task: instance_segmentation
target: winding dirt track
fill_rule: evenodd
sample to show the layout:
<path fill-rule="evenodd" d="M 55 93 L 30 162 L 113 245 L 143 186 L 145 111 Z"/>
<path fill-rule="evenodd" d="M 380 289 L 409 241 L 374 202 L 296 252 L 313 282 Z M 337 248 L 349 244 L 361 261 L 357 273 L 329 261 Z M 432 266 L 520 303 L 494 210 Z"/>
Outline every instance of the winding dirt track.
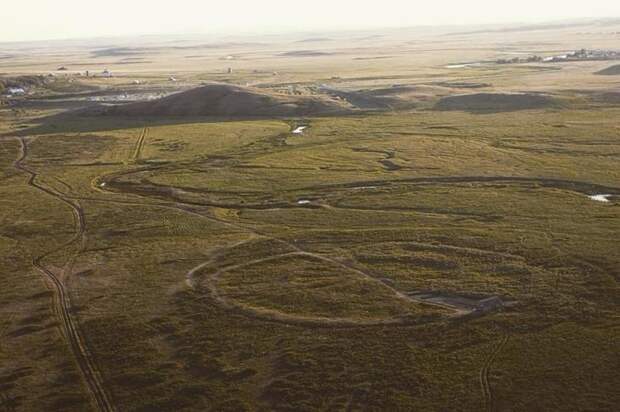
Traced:
<path fill-rule="evenodd" d="M 483 410 L 490 412 L 494 410 L 493 395 L 491 386 L 489 380 L 490 368 L 493 362 L 497 356 L 501 351 L 506 344 L 508 340 L 508 334 L 500 342 L 495 349 L 489 356 L 484 363 L 479 373 L 479 379 L 483 400 Z"/>
<path fill-rule="evenodd" d="M 535 184 L 546 187 L 586 194 L 607 193 L 616 194 L 620 194 L 620 188 L 580 181 L 539 177 L 513 176 L 436 176 L 432 177 L 398 178 L 394 179 L 370 180 L 333 184 L 307 186 L 294 189 L 297 191 L 363 187 L 366 186 L 384 186 L 410 184 L 417 185 L 473 183 L 488 184 L 512 184 Z"/>
<path fill-rule="evenodd" d="M 321 255 L 305 251 L 296 246 L 281 239 L 277 239 L 250 228 L 211 216 L 194 209 L 173 204 L 158 202 L 154 202 L 146 196 L 139 194 L 132 194 L 149 200 L 148 202 L 129 201 L 116 199 L 102 199 L 94 197 L 71 197 L 77 200 L 117 204 L 131 206 L 160 208 L 179 211 L 215 222 L 231 228 L 247 230 L 253 236 L 233 244 L 218 249 L 211 253 L 211 257 L 200 263 L 187 272 L 185 282 L 188 287 L 195 289 L 201 286 L 205 286 L 218 304 L 223 307 L 252 319 L 297 326 L 340 328 L 379 326 L 401 326 L 418 325 L 424 321 L 402 318 L 389 318 L 369 321 L 339 318 L 307 317 L 257 310 L 232 303 L 219 295 L 213 281 L 218 276 L 225 272 L 269 260 L 289 256 L 299 255 L 312 257 L 321 260 L 330 262 L 356 272 L 362 272 L 362 276 L 371 278 L 375 281 L 380 282 L 370 274 L 364 272 L 360 269 L 334 259 Z M 257 239 L 266 239 L 292 247 L 292 251 L 263 258 L 256 259 L 236 265 L 231 265 L 219 268 L 215 273 L 210 275 L 202 283 L 196 279 L 196 275 L 209 267 L 222 252 Z M 456 318 L 464 315 L 461 311 L 451 306 L 422 300 L 397 292 L 397 297 L 409 300 L 424 305 L 433 306 L 453 311 Z M 103 187 L 97 185 L 95 180 L 92 188 L 100 193 L 111 194 L 116 194 L 117 192 L 107 190 Z M 437 247 L 432 244 L 424 244 L 429 247 Z M 383 286 L 393 289 L 389 286 L 381 282 Z"/>
<path fill-rule="evenodd" d="M 81 240 L 83 241 L 86 229 L 86 225 L 83 211 L 79 203 L 70 200 L 61 194 L 36 182 L 39 174 L 31 169 L 24 165 L 28 152 L 27 141 L 23 138 L 18 138 L 20 145 L 20 156 L 14 163 L 15 168 L 30 175 L 26 184 L 53 197 L 69 206 L 74 214 L 76 232 L 69 240 L 58 247 L 42 255 L 33 258 L 32 263 L 34 267 L 44 275 L 46 279 L 53 287 L 55 293 L 54 300 L 54 309 L 61 322 L 64 333 L 70 345 L 88 388 L 98 410 L 106 412 L 116 411 L 105 389 L 102 378 L 86 345 L 77 321 L 72 314 L 72 307 L 69 295 L 61 279 L 41 263 L 43 259 Z"/>
<path fill-rule="evenodd" d="M 367 321 L 339 318 L 308 317 L 289 315 L 279 312 L 264 310 L 257 311 L 233 304 L 218 294 L 213 279 L 225 272 L 268 260 L 290 255 L 298 255 L 310 257 L 342 267 L 384 287 L 389 289 L 394 293 L 395 298 L 430 306 L 453 310 L 456 316 L 464 315 L 459 310 L 431 302 L 422 301 L 407 295 L 380 281 L 376 277 L 355 265 L 332 258 L 328 256 L 311 252 L 303 249 L 291 242 L 271 236 L 256 229 L 242 224 L 232 222 L 192 210 L 191 205 L 179 206 L 183 202 L 148 204 L 133 203 L 120 201 L 120 203 L 159 207 L 177 210 L 219 223 L 225 226 L 244 231 L 256 238 L 267 239 L 281 244 L 289 248 L 291 252 L 269 257 L 254 260 L 237 265 L 221 268 L 213 275 L 208 277 L 205 283 L 211 294 L 219 304 L 229 310 L 233 310 L 251 318 L 293 325 L 336 327 L 395 325 L 407 325 L 421 322 L 405 318 L 391 318 Z M 113 178 L 117 177 L 119 172 L 97 178 L 98 183 L 94 185 L 99 192 L 113 194 L 118 192 L 111 190 L 113 186 Z M 186 283 L 191 287 L 195 287 L 195 275 L 207 267 L 214 260 L 210 258 L 190 270 L 186 275 Z M 152 199 L 148 196 L 139 193 L 121 191 L 141 198 Z M 122 175 L 133 172 L 122 172 Z M 106 183 L 103 187 L 101 183 Z"/>

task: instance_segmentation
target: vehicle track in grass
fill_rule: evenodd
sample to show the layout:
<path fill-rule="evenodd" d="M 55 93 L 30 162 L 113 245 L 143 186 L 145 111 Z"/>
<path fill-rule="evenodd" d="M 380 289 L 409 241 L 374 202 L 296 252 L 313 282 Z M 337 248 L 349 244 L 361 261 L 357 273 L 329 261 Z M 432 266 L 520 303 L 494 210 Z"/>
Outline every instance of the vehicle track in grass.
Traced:
<path fill-rule="evenodd" d="M 41 255 L 32 258 L 32 266 L 44 275 L 46 281 L 51 285 L 54 292 L 54 310 L 61 323 L 64 334 L 75 357 L 77 363 L 87 385 L 88 390 L 98 410 L 105 412 L 111 412 L 115 409 L 105 388 L 103 381 L 92 356 L 86 344 L 78 322 L 73 315 L 73 307 L 69 295 L 61 278 L 46 267 L 42 262 L 47 257 L 78 242 L 83 242 L 86 230 L 86 223 L 83 210 L 79 202 L 71 200 L 60 193 L 37 182 L 37 178 L 41 175 L 25 165 L 28 154 L 27 140 L 19 136 L 20 150 L 18 159 L 14 163 L 14 167 L 28 175 L 28 185 L 62 202 L 70 207 L 74 216 L 75 233 L 70 239 L 57 247 Z"/>
<path fill-rule="evenodd" d="M 420 304 L 449 310 L 453 312 L 452 318 L 456 319 L 469 314 L 453 306 L 444 304 L 426 301 L 403 293 L 382 282 L 375 277 L 352 264 L 301 249 L 297 246 L 284 240 L 272 237 L 257 231 L 252 231 L 251 237 L 217 249 L 211 252 L 208 258 L 192 268 L 185 274 L 185 284 L 192 289 L 199 289 L 205 285 L 209 294 L 214 297 L 216 302 L 221 306 L 229 310 L 253 319 L 297 326 L 326 327 L 339 327 L 346 328 L 364 326 L 419 325 L 422 321 L 403 318 L 393 318 L 367 321 L 342 318 L 315 318 L 276 313 L 269 313 L 251 308 L 246 308 L 240 305 L 232 304 L 218 294 L 212 280 L 213 275 L 208 276 L 206 281 L 200 282 L 197 276 L 215 262 L 218 256 L 235 247 L 258 239 L 269 240 L 294 248 L 289 252 L 256 259 L 234 265 L 228 265 L 218 269 L 216 277 L 225 272 L 265 261 L 287 256 L 306 256 L 329 262 L 353 271 L 363 273 L 363 276 L 394 290 L 396 297 L 404 299 Z M 139 207 L 151 207 L 178 211 L 221 224 L 230 228 L 247 231 L 253 229 L 211 216 L 197 209 L 159 202 L 144 202 L 88 197 L 74 197 L 79 200 Z M 97 187 L 97 192 L 106 193 L 102 188 Z M 427 247 L 437 247 L 437 245 L 428 243 Z M 119 194 L 115 192 L 106 192 L 112 194 Z M 142 195 L 133 195 L 142 197 L 147 198 Z M 423 243 L 415 242 L 420 245 Z"/>
<path fill-rule="evenodd" d="M 135 144 L 132 154 L 131 159 L 134 163 L 138 163 L 140 160 L 141 153 L 144 145 L 144 142 L 148 133 L 148 129 L 149 128 L 145 127 L 141 130 L 141 132 Z"/>
<path fill-rule="evenodd" d="M 479 372 L 479 381 L 482 394 L 483 410 L 489 412 L 494 410 L 494 399 L 491 385 L 489 379 L 490 369 L 497 356 L 505 346 L 509 338 L 507 334 L 500 341 L 496 347 L 487 358 L 483 364 Z"/>
<path fill-rule="evenodd" d="M 403 293 L 381 281 L 370 273 L 352 263 L 339 260 L 331 257 L 305 250 L 292 242 L 269 235 L 249 226 L 232 222 L 200 212 L 189 205 L 179 206 L 183 202 L 167 203 L 148 203 L 128 202 L 121 200 L 108 200 L 112 203 L 131 204 L 138 206 L 151 206 L 172 209 L 187 213 L 219 223 L 231 228 L 246 232 L 254 238 L 261 238 L 278 243 L 289 248 L 290 252 L 266 258 L 260 258 L 219 269 L 213 277 L 227 271 L 283 256 L 296 255 L 310 257 L 336 265 L 353 272 L 392 291 L 397 299 L 454 311 L 456 317 L 463 315 L 459 310 L 430 302 L 422 301 Z M 219 295 L 211 277 L 207 278 L 206 285 L 209 292 L 221 306 L 256 319 L 296 325 L 339 327 L 384 325 L 420 323 L 410 319 L 400 318 L 395 318 L 373 321 L 367 321 L 338 318 L 318 318 L 298 316 L 281 313 L 270 313 L 264 311 L 245 308 L 231 303 Z M 195 276 L 213 262 L 213 256 L 186 272 L 186 283 L 191 287 L 196 287 Z M 114 194 L 119 193 L 109 189 L 110 185 L 93 184 L 93 188 L 100 192 Z M 216 250 L 214 256 L 236 245 L 250 240 L 245 240 L 234 245 Z M 121 192 L 147 199 L 152 199 L 141 193 Z M 109 182 L 102 176 L 94 180 L 102 182 Z M 107 201 L 103 199 L 95 199 L 91 198 L 87 200 Z M 115 173 L 107 176 L 117 175 L 119 174 Z"/>

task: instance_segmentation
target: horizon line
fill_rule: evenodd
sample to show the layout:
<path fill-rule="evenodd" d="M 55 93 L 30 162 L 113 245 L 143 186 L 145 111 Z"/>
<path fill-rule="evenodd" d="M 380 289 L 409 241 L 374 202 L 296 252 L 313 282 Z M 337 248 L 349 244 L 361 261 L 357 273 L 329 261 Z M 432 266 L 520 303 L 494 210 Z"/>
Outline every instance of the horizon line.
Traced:
<path fill-rule="evenodd" d="M 279 29 L 272 31 L 264 31 L 262 34 L 260 29 L 251 29 L 247 31 L 234 33 L 232 29 L 224 29 L 212 32 L 206 31 L 202 32 L 192 30 L 184 32 L 180 31 L 161 32 L 159 33 L 149 32 L 130 34 L 111 34 L 41 38 L 22 40 L 0 41 L 0 45 L 7 45 L 25 43 L 87 41 L 111 39 L 131 39 L 144 37 L 171 36 L 201 36 L 214 35 L 224 37 L 236 37 L 277 36 L 297 34 L 340 33 L 363 31 L 394 30 L 401 30 L 421 28 L 480 27 L 499 27 L 524 25 L 529 26 L 542 26 L 548 24 L 553 24 L 586 22 L 595 23 L 599 21 L 607 21 L 612 22 L 617 20 L 620 25 L 620 15 L 616 16 L 593 16 L 574 18 L 575 17 L 552 19 L 547 19 L 539 21 L 529 21 L 519 20 L 491 23 L 459 23 L 429 24 L 371 26 L 350 27 L 342 29 L 337 28 Z"/>

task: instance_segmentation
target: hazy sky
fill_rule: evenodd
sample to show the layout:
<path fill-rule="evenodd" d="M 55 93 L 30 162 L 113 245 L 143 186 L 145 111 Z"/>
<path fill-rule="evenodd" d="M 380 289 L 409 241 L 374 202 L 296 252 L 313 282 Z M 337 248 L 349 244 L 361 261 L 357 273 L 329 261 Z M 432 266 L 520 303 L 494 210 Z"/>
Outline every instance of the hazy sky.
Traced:
<path fill-rule="evenodd" d="M 306 0 L 174 0 L 170 1 L 154 0 L 4 0 L 0 10 L 0 42 L 41 39 L 141 34 L 220 32 L 224 33 L 275 32 L 295 30 L 340 29 L 446 24 L 529 22 L 586 17 L 620 17 L 620 0 L 591 0 L 583 1 L 561 0 Z"/>

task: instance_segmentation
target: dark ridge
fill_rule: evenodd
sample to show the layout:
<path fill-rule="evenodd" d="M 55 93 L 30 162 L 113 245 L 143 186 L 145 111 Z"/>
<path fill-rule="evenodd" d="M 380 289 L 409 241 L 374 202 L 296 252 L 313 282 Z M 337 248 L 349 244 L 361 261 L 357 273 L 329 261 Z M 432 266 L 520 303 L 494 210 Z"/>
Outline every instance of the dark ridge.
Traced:
<path fill-rule="evenodd" d="M 277 55 L 280 55 L 278 56 L 297 57 L 309 57 L 328 56 L 333 54 L 334 53 L 322 52 L 324 51 L 310 50 L 297 50 L 295 51 L 284 52 Z"/>
<path fill-rule="evenodd" d="M 512 94 L 504 93 L 478 93 L 474 94 L 454 95 L 441 98 L 434 107 L 436 110 L 447 111 L 491 112 L 501 112 L 545 108 L 558 106 L 556 100 L 549 96 L 541 94 L 527 93 Z"/>
<path fill-rule="evenodd" d="M 328 114 L 344 112 L 344 107 L 333 102 L 317 98 L 271 94 L 260 90 L 223 84 L 210 84 L 155 100 L 114 106 L 104 106 L 96 108 L 97 114 L 136 117 L 166 116 L 175 117 L 205 116 L 246 118 L 261 117 L 283 117 Z"/>
<path fill-rule="evenodd" d="M 593 74 L 600 75 L 620 75 L 620 64 L 618 64 L 606 68 L 596 72 Z"/>

